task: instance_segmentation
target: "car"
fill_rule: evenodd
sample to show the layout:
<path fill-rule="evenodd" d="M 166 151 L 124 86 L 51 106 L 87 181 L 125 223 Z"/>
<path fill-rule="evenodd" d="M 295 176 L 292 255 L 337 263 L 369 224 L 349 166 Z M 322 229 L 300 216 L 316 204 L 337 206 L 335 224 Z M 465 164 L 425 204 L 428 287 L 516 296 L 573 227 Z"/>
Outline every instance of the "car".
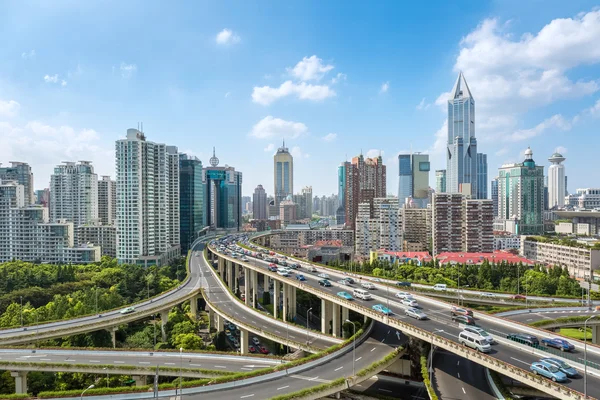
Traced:
<path fill-rule="evenodd" d="M 567 375 L 561 371 L 556 366 L 545 362 L 539 361 L 531 363 L 530 369 L 535 375 L 539 375 L 538 374 L 550 379 L 555 382 L 563 382 L 567 380 Z"/>
<path fill-rule="evenodd" d="M 274 264 L 270 264 L 268 268 L 269 271 L 273 272 L 277 272 L 278 270 L 278 269 Z"/>
<path fill-rule="evenodd" d="M 244 261 L 248 261 L 248 258 L 244 256 L 242 256 L 241 260 Z"/>
<path fill-rule="evenodd" d="M 306 281 L 306 279 L 303 274 L 298 274 L 297 276 L 296 274 L 296 279 L 300 281 Z"/>
<path fill-rule="evenodd" d="M 474 326 L 468 326 L 464 328 L 464 331 L 466 331 L 474 334 L 477 335 L 481 338 L 486 340 L 489 344 L 493 344 L 496 342 L 493 338 L 488 332 L 481 328 Z"/>
<path fill-rule="evenodd" d="M 254 346 L 250 346 L 249 345 L 248 350 L 250 353 L 254 353 L 256 352 L 256 348 Z"/>
<path fill-rule="evenodd" d="M 344 279 L 350 284 L 355 284 L 355 280 L 353 278 L 349 277 L 345 277 Z"/>
<path fill-rule="evenodd" d="M 372 290 L 376 289 L 376 286 L 369 282 L 363 282 L 362 284 L 361 282 L 361 287 L 366 288 L 364 289 Z"/>
<path fill-rule="evenodd" d="M 353 300 L 354 298 L 348 293 L 344 291 L 340 291 L 342 292 L 338 292 L 337 295 L 338 296 L 345 299 L 346 300 Z"/>
<path fill-rule="evenodd" d="M 452 321 L 458 322 L 460 324 L 471 325 L 475 325 L 475 321 L 474 318 L 466 315 L 453 315 L 452 317 Z"/>
<path fill-rule="evenodd" d="M 296 263 L 291 263 L 289 266 L 294 269 L 298 269 L 301 268 L 300 264 Z"/>
<path fill-rule="evenodd" d="M 239 340 L 238 342 L 237 338 L 230 338 L 232 342 L 236 348 L 239 347 Z"/>
<path fill-rule="evenodd" d="M 526 300 L 526 296 L 519 294 L 515 294 L 517 295 L 513 295 L 509 298 L 516 300 Z"/>
<path fill-rule="evenodd" d="M 507 339 L 515 341 L 532 347 L 536 347 L 539 346 L 539 342 L 538 338 L 532 335 L 517 333 L 511 333 L 507 335 Z"/>
<path fill-rule="evenodd" d="M 125 308 L 119 312 L 122 314 L 127 314 L 131 313 L 135 311 L 135 307 L 131 306 L 126 308 Z"/>
<path fill-rule="evenodd" d="M 330 282 L 326 279 L 323 279 L 318 281 L 320 286 L 329 287 L 331 287 L 332 286 Z"/>
<path fill-rule="evenodd" d="M 338 283 L 344 285 L 348 285 L 346 286 L 350 285 L 349 281 L 346 279 L 342 279 L 337 282 Z"/>
<path fill-rule="evenodd" d="M 288 271 L 284 269 L 278 269 L 277 272 L 277 274 L 285 277 L 289 277 L 290 275 Z"/>
<path fill-rule="evenodd" d="M 558 368 L 561 372 L 565 373 L 568 377 L 578 377 L 579 375 L 576 369 L 571 366 L 565 362 L 559 359 L 548 357 L 550 358 L 544 358 L 539 361 L 544 362 L 553 365 Z"/>
<path fill-rule="evenodd" d="M 400 281 L 395 283 L 397 284 L 395 285 L 405 287 L 409 287 L 411 286 L 411 282 L 404 281 Z"/>
<path fill-rule="evenodd" d="M 389 315 L 392 313 L 391 310 L 381 304 L 377 304 L 372 306 L 372 309 L 377 312 L 381 313 L 385 315 Z"/>
<path fill-rule="evenodd" d="M 561 338 L 543 338 L 541 341 L 542 345 L 544 345 L 550 347 L 556 348 L 564 352 L 565 351 L 572 351 L 575 349 L 574 345 L 568 342 L 568 341 Z"/>
<path fill-rule="evenodd" d="M 321 273 L 317 275 L 319 276 L 318 277 L 325 279 L 329 279 L 329 275 L 325 273 Z"/>
<path fill-rule="evenodd" d="M 410 293 L 404 292 L 397 292 L 394 296 L 401 299 L 410 298 L 413 296 Z"/>
<path fill-rule="evenodd" d="M 496 295 L 492 293 L 484 292 L 479 296 L 484 297 L 491 298 L 496 297 Z"/>
<path fill-rule="evenodd" d="M 413 308 L 418 307 L 418 304 L 416 300 L 410 297 L 407 297 L 401 300 L 401 302 L 402 304 Z"/>
<path fill-rule="evenodd" d="M 232 340 L 233 338 L 233 333 L 232 335 L 231 331 L 226 331 L 225 333 L 228 338 Z"/>
<path fill-rule="evenodd" d="M 308 267 L 309 272 L 317 272 L 317 269 L 313 266 L 312 265 Z"/>
<path fill-rule="evenodd" d="M 264 346 L 260 346 L 259 349 L 260 353 L 264 354 L 268 354 L 269 353 L 268 348 L 267 350 Z"/>
<path fill-rule="evenodd" d="M 375 282 L 379 282 L 377 283 L 381 282 L 381 279 L 377 278 L 372 278 L 371 281 Z"/>
<path fill-rule="evenodd" d="M 257 337 L 253 337 L 252 339 L 252 343 L 257 346 L 260 346 L 260 342 L 258 338 Z"/>
<path fill-rule="evenodd" d="M 473 313 L 471 310 L 457 307 L 456 306 L 452 306 L 451 310 L 451 314 L 454 315 L 465 315 L 473 317 Z"/>
<path fill-rule="evenodd" d="M 409 308 L 405 310 L 405 315 L 416 319 L 423 320 L 428 319 L 427 315 L 422 311 L 418 309 L 414 308 Z"/>

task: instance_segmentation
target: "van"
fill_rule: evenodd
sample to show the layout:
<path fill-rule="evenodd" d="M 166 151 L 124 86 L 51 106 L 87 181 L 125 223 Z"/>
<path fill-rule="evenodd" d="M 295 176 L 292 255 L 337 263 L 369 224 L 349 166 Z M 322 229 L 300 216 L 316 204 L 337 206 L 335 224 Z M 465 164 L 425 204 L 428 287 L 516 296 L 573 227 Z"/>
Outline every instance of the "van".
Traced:
<path fill-rule="evenodd" d="M 445 284 L 435 284 L 433 287 L 434 290 L 439 291 L 446 291 L 447 289 L 447 285 Z"/>
<path fill-rule="evenodd" d="M 358 289 L 354 289 L 353 294 L 354 297 L 357 298 L 364 300 L 371 300 L 372 298 L 371 294 L 366 290 L 356 288 Z"/>
<path fill-rule="evenodd" d="M 462 331 L 459 335 L 459 343 L 465 346 L 470 347 L 484 353 L 490 353 L 491 347 L 487 340 L 483 338 L 476 334 L 466 331 Z"/>

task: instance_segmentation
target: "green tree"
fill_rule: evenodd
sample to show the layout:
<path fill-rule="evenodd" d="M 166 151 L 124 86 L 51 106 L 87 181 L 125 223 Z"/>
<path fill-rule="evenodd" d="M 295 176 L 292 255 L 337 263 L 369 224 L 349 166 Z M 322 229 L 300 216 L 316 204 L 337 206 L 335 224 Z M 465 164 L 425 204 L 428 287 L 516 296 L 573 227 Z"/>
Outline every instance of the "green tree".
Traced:
<path fill-rule="evenodd" d="M 186 350 L 198 350 L 203 348 L 203 342 L 201 338 L 195 334 L 191 333 L 187 333 L 181 334 L 176 335 L 173 341 L 174 348 L 182 348 Z"/>

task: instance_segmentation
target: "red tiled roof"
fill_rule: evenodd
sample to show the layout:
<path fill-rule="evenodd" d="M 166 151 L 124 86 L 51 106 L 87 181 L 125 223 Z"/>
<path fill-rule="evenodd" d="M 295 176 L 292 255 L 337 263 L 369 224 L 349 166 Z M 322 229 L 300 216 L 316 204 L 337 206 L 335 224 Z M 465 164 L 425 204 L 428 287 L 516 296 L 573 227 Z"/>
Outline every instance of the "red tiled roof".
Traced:
<path fill-rule="evenodd" d="M 498 263 L 502 262 L 513 263 L 515 264 L 521 262 L 524 264 L 533 265 L 536 263 L 523 257 L 504 251 L 495 251 L 492 253 L 477 253 L 455 252 L 447 252 L 441 253 L 435 257 L 441 264 L 450 263 L 473 264 L 479 264 L 486 260 L 491 263 Z"/>
<path fill-rule="evenodd" d="M 427 251 L 417 252 L 397 252 L 389 251 L 381 249 L 376 253 L 381 254 L 389 255 L 396 258 L 413 259 L 417 259 L 422 261 L 426 261 L 431 260 L 431 256 Z"/>

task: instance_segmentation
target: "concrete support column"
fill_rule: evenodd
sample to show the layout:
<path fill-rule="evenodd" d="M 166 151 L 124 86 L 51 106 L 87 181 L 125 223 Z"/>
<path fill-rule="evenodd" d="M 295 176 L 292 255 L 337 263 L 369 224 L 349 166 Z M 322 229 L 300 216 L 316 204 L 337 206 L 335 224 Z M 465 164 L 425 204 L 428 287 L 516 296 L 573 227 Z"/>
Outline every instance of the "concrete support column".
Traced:
<path fill-rule="evenodd" d="M 257 307 L 258 287 L 258 275 L 257 271 L 253 270 L 251 270 L 252 276 L 252 307 L 256 308 Z"/>
<path fill-rule="evenodd" d="M 232 289 L 233 289 L 233 269 L 235 265 L 231 261 L 227 261 L 226 266 L 226 282 L 229 288 Z"/>
<path fill-rule="evenodd" d="M 592 332 L 592 343 L 594 344 L 598 344 L 600 339 L 600 325 L 594 325 L 590 327 Z"/>
<path fill-rule="evenodd" d="M 198 310 L 198 297 L 195 296 L 190 299 L 190 312 L 192 315 L 192 317 L 195 321 L 197 316 Z"/>
<path fill-rule="evenodd" d="M 340 330 L 341 326 L 340 321 L 340 305 L 333 303 L 332 312 L 333 312 L 332 319 L 333 320 L 332 325 L 332 333 L 334 337 L 340 337 Z"/>
<path fill-rule="evenodd" d="M 244 300 L 246 305 L 248 306 L 250 305 L 251 297 L 250 288 L 251 290 L 251 276 L 250 269 L 246 268 L 244 270 L 245 300 Z"/>
<path fill-rule="evenodd" d="M 249 332 L 247 330 L 240 328 L 240 351 L 242 355 L 247 354 L 248 354 L 248 352 Z"/>
<path fill-rule="evenodd" d="M 332 303 L 324 299 L 321 299 L 321 330 L 323 334 L 328 334 L 329 332 L 331 318 L 332 304 Z"/>
<path fill-rule="evenodd" d="M 290 313 L 290 321 L 294 321 L 296 317 L 296 310 L 297 306 L 296 301 L 296 287 L 292 286 L 293 285 L 288 285 L 288 289 L 289 293 L 288 294 L 290 301 L 289 307 Z"/>
<path fill-rule="evenodd" d="M 27 371 L 12 371 L 10 372 L 11 376 L 15 379 L 15 393 L 19 394 L 23 394 L 27 393 L 28 388 L 27 385 Z"/>
<path fill-rule="evenodd" d="M 238 265 L 234 265 L 234 280 L 233 289 L 234 293 L 237 293 L 239 289 L 239 269 L 242 267 Z"/>
<path fill-rule="evenodd" d="M 269 278 L 268 276 L 263 274 L 263 291 L 265 292 L 269 292 Z"/>
<path fill-rule="evenodd" d="M 273 303 L 273 313 L 274 313 L 273 317 L 277 320 L 279 312 L 280 292 L 280 283 L 279 281 L 275 279 L 274 282 Z"/>
<path fill-rule="evenodd" d="M 224 323 L 223 319 L 219 314 L 215 313 L 216 320 L 215 321 L 216 332 L 220 332 L 224 331 Z"/>
<path fill-rule="evenodd" d="M 161 320 L 161 329 L 162 341 L 166 343 L 167 337 L 165 328 L 168 321 L 169 310 L 164 310 L 160 312 Z"/>
<path fill-rule="evenodd" d="M 349 319 L 349 309 L 345 307 L 342 306 L 341 312 L 342 312 L 341 320 L 341 324 L 342 326 L 345 322 L 345 321 Z"/>
<path fill-rule="evenodd" d="M 146 376 L 144 375 L 133 375 L 132 378 L 135 382 L 135 386 L 137 387 L 146 385 Z"/>
<path fill-rule="evenodd" d="M 282 298 L 283 302 L 283 306 L 282 315 L 283 321 L 287 322 L 289 317 L 289 285 L 285 283 L 283 283 L 283 296 Z"/>
<path fill-rule="evenodd" d="M 225 264 L 225 259 L 220 257 L 218 259 L 218 271 L 219 275 L 222 279 L 224 278 Z"/>
<path fill-rule="evenodd" d="M 118 329 L 118 327 L 111 327 L 106 329 L 111 335 L 111 337 L 113 348 L 116 348 L 116 332 Z"/>
<path fill-rule="evenodd" d="M 208 308 L 209 324 L 209 330 L 216 325 L 214 321 L 215 315 L 214 311 L 210 308 Z"/>

